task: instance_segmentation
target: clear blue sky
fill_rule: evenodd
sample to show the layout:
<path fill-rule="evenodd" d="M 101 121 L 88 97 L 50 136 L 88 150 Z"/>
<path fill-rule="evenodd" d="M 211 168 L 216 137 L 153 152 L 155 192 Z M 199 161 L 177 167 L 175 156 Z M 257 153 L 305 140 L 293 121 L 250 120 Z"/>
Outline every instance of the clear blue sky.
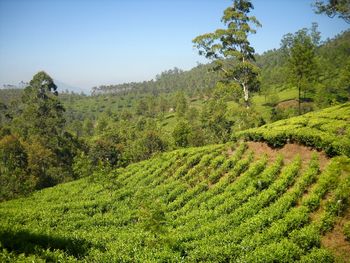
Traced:
<path fill-rule="evenodd" d="M 222 26 L 220 20 L 223 10 L 233 2 L 228 0 L 77 0 L 0 0 L 0 84 L 17 84 L 20 80 L 29 81 L 38 70 L 45 70 L 55 79 L 87 90 L 96 85 L 148 80 L 164 70 L 176 67 L 187 70 L 195 66 L 197 62 L 205 62 L 193 47 L 191 40 L 199 34 L 210 32 Z M 318 22 L 323 39 L 334 36 L 350 26 L 340 19 L 331 19 L 326 16 L 314 14 L 312 7 L 313 0 L 253 0 L 254 8 L 253 13 L 264 26 L 250 39 L 258 54 L 273 48 L 278 48 L 283 34 L 294 32 L 303 27 L 310 27 L 312 22 Z"/>

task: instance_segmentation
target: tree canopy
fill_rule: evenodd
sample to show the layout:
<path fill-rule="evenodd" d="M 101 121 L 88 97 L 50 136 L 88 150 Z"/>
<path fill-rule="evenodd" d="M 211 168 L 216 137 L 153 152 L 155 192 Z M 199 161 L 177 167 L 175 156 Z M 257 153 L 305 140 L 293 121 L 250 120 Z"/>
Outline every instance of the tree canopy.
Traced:
<path fill-rule="evenodd" d="M 22 113 L 18 121 L 20 128 L 18 131 L 23 137 L 27 138 L 33 135 L 37 135 L 42 138 L 50 136 L 56 136 L 62 134 L 65 121 L 63 114 L 65 110 L 63 106 L 58 99 L 57 87 L 50 76 L 42 70 L 36 74 L 25 89 L 22 97 L 23 107 Z"/>
<path fill-rule="evenodd" d="M 315 4 L 314 5 L 316 9 L 315 10 L 317 14 L 325 14 L 331 18 L 338 16 L 338 17 L 343 19 L 348 23 L 350 23 L 350 1 L 348 0 L 329 0 L 325 1 L 321 0 L 316 0 Z"/>
<path fill-rule="evenodd" d="M 238 83 L 242 87 L 244 95 L 244 100 L 248 108 L 249 92 L 258 88 L 258 83 L 257 78 L 259 73 L 259 69 L 254 62 L 255 62 L 255 51 L 248 39 L 248 35 L 256 33 L 256 28 L 261 26 L 258 20 L 253 16 L 248 15 L 253 8 L 253 4 L 247 0 L 235 0 L 232 5 L 225 10 L 221 20 L 227 28 L 222 29 L 218 29 L 214 32 L 201 35 L 197 37 L 192 41 L 199 50 L 199 54 L 214 61 L 216 65 L 215 69 L 223 72 L 225 80 L 229 82 L 233 81 Z"/>
<path fill-rule="evenodd" d="M 290 75 L 292 82 L 298 88 L 299 100 L 298 99 L 299 107 L 299 114 L 301 114 L 301 91 L 305 92 L 308 87 L 310 88 L 311 84 L 315 79 L 317 70 L 316 59 L 316 48 L 320 38 L 319 32 L 317 30 L 317 24 L 313 24 L 311 31 L 305 28 L 300 30 L 293 34 L 290 33 L 284 36 L 281 42 L 281 47 L 287 57 L 289 67 Z"/>

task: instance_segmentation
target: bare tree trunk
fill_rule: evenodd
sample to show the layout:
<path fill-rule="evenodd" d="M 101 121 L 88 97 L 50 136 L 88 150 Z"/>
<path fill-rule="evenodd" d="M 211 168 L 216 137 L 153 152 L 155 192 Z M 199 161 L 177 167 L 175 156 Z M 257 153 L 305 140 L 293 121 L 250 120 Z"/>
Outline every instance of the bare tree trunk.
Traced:
<path fill-rule="evenodd" d="M 298 98 L 298 112 L 300 116 L 301 114 L 301 89 L 300 84 L 299 82 L 298 89 L 298 93 L 299 91 Z"/>
<path fill-rule="evenodd" d="M 245 104 L 247 109 L 249 109 L 249 100 L 248 102 L 249 98 L 249 92 L 248 88 L 245 83 L 242 83 L 243 90 L 244 94 L 244 98 Z"/>

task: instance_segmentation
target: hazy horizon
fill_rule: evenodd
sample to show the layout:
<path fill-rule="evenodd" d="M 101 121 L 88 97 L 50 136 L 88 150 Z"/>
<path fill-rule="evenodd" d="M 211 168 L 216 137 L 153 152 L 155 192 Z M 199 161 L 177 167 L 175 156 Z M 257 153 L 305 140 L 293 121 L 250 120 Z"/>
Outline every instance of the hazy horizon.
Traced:
<path fill-rule="evenodd" d="M 53 78 L 68 85 L 88 91 L 94 86 L 146 80 L 152 79 L 161 72 L 175 67 L 188 70 L 200 63 L 206 62 L 193 47 L 191 40 L 198 35 L 212 31 L 223 26 L 220 21 L 223 10 L 231 4 L 230 0 L 214 1 L 184 0 L 162 1 L 158 0 L 144 1 L 139 0 L 125 1 L 78 1 L 11 0 L 0 0 L 0 87 L 4 84 L 16 84 L 22 81 L 29 81 L 37 71 L 44 70 Z M 341 19 L 335 18 L 331 19 L 324 15 L 316 15 L 313 11 L 311 0 L 286 1 L 271 0 L 267 1 L 252 1 L 255 8 L 253 13 L 262 24 L 262 28 L 258 29 L 257 34 L 250 37 L 251 43 L 259 54 L 271 49 L 278 48 L 283 35 L 294 32 L 304 27 L 310 27 L 312 22 L 318 22 L 322 40 L 333 37 L 343 31 L 349 29 L 349 25 Z"/>

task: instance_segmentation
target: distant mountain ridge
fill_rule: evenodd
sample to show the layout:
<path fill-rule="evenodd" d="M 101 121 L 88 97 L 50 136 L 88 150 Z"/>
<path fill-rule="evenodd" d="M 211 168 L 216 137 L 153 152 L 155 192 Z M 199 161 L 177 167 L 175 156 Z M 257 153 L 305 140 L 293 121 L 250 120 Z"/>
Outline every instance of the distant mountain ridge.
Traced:
<path fill-rule="evenodd" d="M 93 87 L 91 91 L 91 95 L 110 94 L 124 94 L 134 92 L 150 93 L 155 94 L 161 92 L 167 92 L 180 90 L 189 92 L 190 93 L 196 90 L 201 90 L 214 87 L 216 82 L 221 79 L 218 72 L 213 72 L 212 66 L 209 62 L 208 64 L 200 64 L 193 68 L 187 71 L 182 70 L 176 67 L 172 69 L 164 71 L 156 76 L 154 80 L 139 82 L 134 82 L 118 84 L 102 85 Z M 319 73 L 324 84 L 333 83 L 336 76 L 338 76 L 340 69 L 345 67 L 346 62 L 350 57 L 350 29 L 337 35 L 333 38 L 325 41 L 317 48 L 317 55 L 323 64 L 327 64 L 327 68 L 322 66 Z M 288 69 L 286 59 L 281 49 L 273 49 L 256 55 L 256 62 L 261 69 L 261 89 L 269 89 L 277 87 L 279 89 L 287 88 L 286 79 Z"/>
<path fill-rule="evenodd" d="M 25 88 L 28 84 L 28 82 L 21 81 L 17 84 L 3 84 L 1 88 L 0 86 L 0 89 L 21 89 Z"/>
<path fill-rule="evenodd" d="M 84 89 L 80 87 L 73 86 L 71 85 L 56 79 L 54 79 L 54 83 L 55 83 L 58 89 L 58 92 L 61 93 L 68 91 L 70 92 L 79 93 L 83 92 L 86 93 L 90 93 L 89 90 Z"/>
<path fill-rule="evenodd" d="M 89 90 L 74 86 L 71 85 L 56 79 L 54 79 L 54 83 L 56 84 L 59 93 L 68 92 L 80 93 L 84 92 L 85 94 L 90 92 Z M 29 83 L 29 82 L 22 81 L 17 84 L 3 84 L 1 88 L 0 86 L 0 89 L 23 89 L 30 84 Z"/>

